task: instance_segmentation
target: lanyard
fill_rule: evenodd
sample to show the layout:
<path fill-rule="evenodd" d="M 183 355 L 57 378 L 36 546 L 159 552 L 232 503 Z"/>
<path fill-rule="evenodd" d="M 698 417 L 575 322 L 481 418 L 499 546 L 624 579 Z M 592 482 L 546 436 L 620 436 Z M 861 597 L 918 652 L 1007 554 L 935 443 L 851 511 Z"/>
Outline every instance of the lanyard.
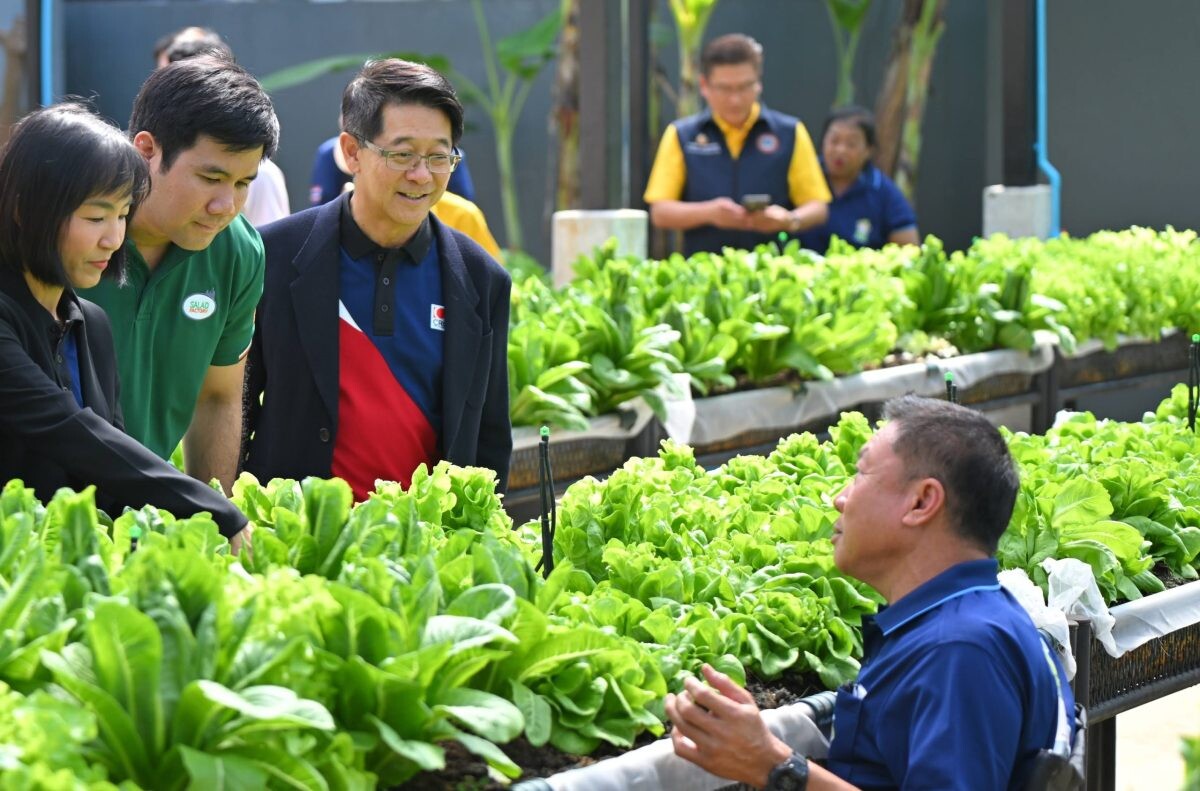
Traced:
<path fill-rule="evenodd" d="M 1054 743 L 1052 748 L 1053 752 L 1065 757 L 1069 756 L 1071 752 L 1071 723 L 1067 715 L 1060 677 L 1057 665 L 1050 653 L 1050 649 L 1044 638 L 1040 641 L 1047 664 L 1054 680 L 1057 696 L 1057 720 Z"/>

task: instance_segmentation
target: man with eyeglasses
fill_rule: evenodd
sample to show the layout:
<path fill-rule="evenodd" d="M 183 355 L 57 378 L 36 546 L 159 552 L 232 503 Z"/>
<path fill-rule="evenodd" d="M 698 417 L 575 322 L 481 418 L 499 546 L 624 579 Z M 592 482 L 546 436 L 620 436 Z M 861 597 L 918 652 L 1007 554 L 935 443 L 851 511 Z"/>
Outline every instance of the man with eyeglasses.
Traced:
<path fill-rule="evenodd" d="M 408 486 L 417 466 L 443 460 L 493 469 L 504 490 L 511 451 L 506 352 L 511 278 L 480 246 L 430 215 L 460 158 L 453 152 L 463 133 L 463 108 L 446 78 L 428 66 L 395 59 L 368 62 L 343 92 L 340 146 L 356 188 L 325 204 L 261 228 L 267 255 L 266 282 L 249 360 L 249 432 L 244 467 L 263 481 L 276 477 L 337 476 L 348 481 L 357 501 L 366 498 L 379 478 Z"/>
<path fill-rule="evenodd" d="M 831 197 L 806 128 L 798 119 L 766 108 L 761 102 L 762 46 L 744 34 L 729 34 L 710 41 L 701 52 L 700 90 L 709 107 L 704 112 L 672 122 L 664 132 L 644 195 L 654 226 L 683 232 L 684 253 L 690 255 L 701 251 L 718 252 L 724 247 L 748 249 L 775 238 L 781 231 L 793 235 L 826 222 Z"/>

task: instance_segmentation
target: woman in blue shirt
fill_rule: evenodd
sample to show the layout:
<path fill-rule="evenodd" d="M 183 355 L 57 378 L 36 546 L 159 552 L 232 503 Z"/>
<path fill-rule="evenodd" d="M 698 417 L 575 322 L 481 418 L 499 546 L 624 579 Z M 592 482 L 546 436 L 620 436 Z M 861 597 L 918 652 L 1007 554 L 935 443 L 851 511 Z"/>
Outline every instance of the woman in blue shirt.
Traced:
<path fill-rule="evenodd" d="M 863 107 L 849 106 L 834 110 L 826 121 L 822 134 L 822 150 L 821 165 L 833 197 L 827 223 L 799 235 L 804 248 L 825 252 L 834 235 L 857 247 L 881 248 L 886 243 L 919 244 L 915 212 L 895 183 L 871 163 L 875 145 L 875 127 L 873 115 Z"/>
<path fill-rule="evenodd" d="M 17 478 L 47 501 L 59 487 L 97 486 L 97 503 L 106 508 L 152 504 L 182 517 L 206 510 L 237 549 L 248 535 L 246 517 L 222 494 L 176 470 L 123 432 L 117 370 L 111 328 L 101 308 L 75 295 L 75 290 L 96 285 L 102 277 L 121 277 L 125 258 L 124 243 L 128 218 L 149 187 L 148 164 L 123 134 L 79 104 L 62 104 L 34 111 L 16 124 L 0 156 L 0 485 Z"/>

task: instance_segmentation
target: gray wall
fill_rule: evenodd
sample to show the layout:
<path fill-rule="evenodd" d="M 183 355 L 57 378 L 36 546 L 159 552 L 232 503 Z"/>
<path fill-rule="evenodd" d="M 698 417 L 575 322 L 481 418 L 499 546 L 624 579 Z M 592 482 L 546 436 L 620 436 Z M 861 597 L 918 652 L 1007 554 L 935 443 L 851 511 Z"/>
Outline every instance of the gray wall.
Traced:
<path fill-rule="evenodd" d="M 1200 209 L 1191 188 L 1200 181 L 1200 158 L 1192 149 L 1200 114 L 1195 75 L 1200 72 L 1200 4 L 1193 0 L 1055 0 L 1049 4 L 1049 154 L 1064 175 L 1063 226 L 1072 233 L 1142 224 L 1200 227 Z M 407 50 L 448 55 L 456 68 L 482 85 L 486 77 L 468 0 L 410 0 L 406 2 L 291 2 L 225 3 L 68 0 L 65 5 L 67 91 L 92 96 L 107 115 L 124 122 L 137 87 L 151 66 L 150 47 L 162 33 L 197 22 L 216 28 L 226 37 L 245 66 L 260 75 L 306 60 L 338 54 Z M 988 22 L 1001 0 L 953 0 L 947 6 L 947 28 L 939 46 L 925 117 L 917 205 L 922 230 L 943 236 L 950 248 L 966 246 L 981 229 L 981 189 L 999 177 L 998 46 Z M 765 99 L 772 107 L 799 115 L 817 135 L 835 91 L 834 50 L 823 0 L 722 0 L 712 17 L 707 36 L 743 30 L 766 47 Z M 294 208 L 307 205 L 308 174 L 315 146 L 334 133 L 340 92 L 348 72 L 282 91 L 274 97 L 284 130 L 278 161 L 286 172 Z M 516 158 L 527 248 L 541 260 L 548 261 L 549 233 L 544 216 L 551 70 L 547 68 L 532 91 L 518 130 Z M 890 33 L 900 6 L 896 0 L 877 0 L 871 8 L 860 44 L 856 76 L 860 104 L 873 105 L 890 46 Z M 491 127 L 479 108 L 468 107 L 467 148 L 480 204 L 503 245 L 504 241 Z M 489 0 L 486 4 L 494 40 L 528 26 L 556 6 L 559 0 Z M 661 62 L 670 76 L 676 71 L 674 32 L 666 0 L 660 0 L 657 33 Z M 664 123 L 673 116 L 672 107 L 663 106 Z"/>
<path fill-rule="evenodd" d="M 1195 192 L 1200 181 L 1200 86 L 1200 4 L 1194 0 L 1144 0 L 1134 3 L 1117 0 L 1055 0 L 1048 4 L 1048 154 L 1063 176 L 1062 227 L 1074 235 L 1138 224 L 1159 227 L 1170 223 L 1179 228 L 1200 228 L 1200 200 Z"/>

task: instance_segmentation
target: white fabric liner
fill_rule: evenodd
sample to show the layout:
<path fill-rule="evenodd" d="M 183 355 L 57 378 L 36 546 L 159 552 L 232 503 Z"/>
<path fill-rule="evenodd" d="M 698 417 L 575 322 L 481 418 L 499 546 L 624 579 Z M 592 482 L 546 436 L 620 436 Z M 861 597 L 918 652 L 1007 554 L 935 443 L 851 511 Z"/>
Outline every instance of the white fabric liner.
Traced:
<path fill-rule="evenodd" d="M 1053 366 L 1056 344 L 1039 331 L 1039 341 L 1031 351 L 998 350 L 859 373 L 823 382 L 806 382 L 800 391 L 791 387 L 763 388 L 692 400 L 689 393 L 682 397 L 662 391 L 669 415 L 665 425 L 667 436 L 681 443 L 703 445 L 727 440 L 753 428 L 789 428 L 835 416 L 860 404 L 911 393 L 934 396 L 945 393 L 945 373 L 952 373 L 960 390 L 972 387 L 991 377 L 1008 374 L 1039 374 Z M 589 419 L 590 427 L 585 431 L 555 430 L 551 436 L 551 444 L 593 439 L 629 438 L 638 435 L 655 414 L 642 398 L 637 398 L 618 406 L 618 411 Z M 514 452 L 536 447 L 540 439 L 538 427 L 526 426 L 512 429 Z M 1080 343 L 1073 354 L 1064 356 L 1076 358 L 1104 351 L 1104 345 L 1096 339 Z M 1154 338 L 1119 336 L 1118 347 L 1156 342 Z M 622 429 L 621 413 L 634 413 L 631 427 Z M 1164 330 L 1164 339 L 1178 331 Z M 679 381 L 687 394 L 685 375 Z"/>
<path fill-rule="evenodd" d="M 1116 657 L 1172 632 L 1200 623 L 1200 581 L 1196 581 L 1137 600 L 1117 605 L 1108 610 L 1116 621 L 1111 631 L 1117 653 L 1108 652 Z"/>
<path fill-rule="evenodd" d="M 725 441 L 750 429 L 777 428 L 781 430 L 832 417 L 857 405 L 912 393 L 929 397 L 945 393 L 945 373 L 952 373 L 959 389 L 964 390 L 990 378 L 1006 374 L 1038 374 L 1050 368 L 1054 360 L 1054 345 L 1041 342 L 1030 351 L 1000 350 L 864 372 L 823 382 L 808 382 L 800 392 L 788 387 L 764 388 L 695 400 L 696 415 L 690 436 L 671 437 L 679 441 L 699 445 Z"/>
<path fill-rule="evenodd" d="M 644 400 L 639 397 L 620 405 L 616 413 L 609 413 L 589 419 L 589 430 L 579 431 L 558 429 L 552 430 L 550 439 L 552 445 L 582 440 L 631 438 L 640 434 L 650 420 L 655 417 L 654 412 Z M 512 428 L 513 452 L 536 448 L 540 441 L 540 427 L 522 426 Z M 622 418 L 632 412 L 632 422 L 628 428 L 622 427 Z M 624 417 L 625 422 L 629 421 L 630 417 Z"/>
<path fill-rule="evenodd" d="M 585 767 L 562 772 L 545 780 L 554 791 L 711 791 L 733 785 L 732 781 L 718 777 L 675 755 L 670 738 L 665 737 L 649 745 Z M 824 758 L 828 753 L 828 743 L 809 715 L 810 708 L 801 702 L 776 709 L 763 711 L 763 716 L 772 732 L 799 753 L 813 758 Z"/>
<path fill-rule="evenodd" d="M 1173 328 L 1163 329 L 1160 339 L 1156 339 L 1138 336 L 1117 335 L 1117 348 L 1133 345 L 1154 344 L 1177 334 L 1179 330 Z M 1105 345 L 1099 339 L 1091 339 L 1077 344 L 1074 352 L 1069 354 L 1062 352 L 1063 356 L 1069 358 L 1077 358 L 1087 356 L 1099 352 L 1105 351 Z"/>

